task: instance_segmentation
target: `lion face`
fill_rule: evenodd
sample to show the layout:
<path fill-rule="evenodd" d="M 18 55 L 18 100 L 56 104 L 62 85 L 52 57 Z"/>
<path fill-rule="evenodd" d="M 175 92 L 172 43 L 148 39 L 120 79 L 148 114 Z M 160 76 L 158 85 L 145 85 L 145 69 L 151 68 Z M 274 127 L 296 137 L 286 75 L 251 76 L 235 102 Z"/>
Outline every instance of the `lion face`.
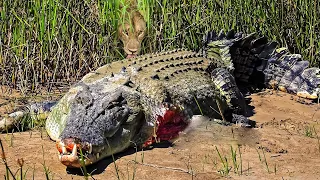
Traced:
<path fill-rule="evenodd" d="M 127 58 L 136 57 L 134 56 L 138 55 L 141 49 L 141 44 L 143 39 L 144 39 L 146 32 L 146 23 L 142 15 L 137 11 L 133 11 L 131 12 L 130 12 L 126 15 L 124 20 L 124 24 L 120 24 L 118 27 L 118 34 L 124 46 L 124 50 L 127 55 Z"/>

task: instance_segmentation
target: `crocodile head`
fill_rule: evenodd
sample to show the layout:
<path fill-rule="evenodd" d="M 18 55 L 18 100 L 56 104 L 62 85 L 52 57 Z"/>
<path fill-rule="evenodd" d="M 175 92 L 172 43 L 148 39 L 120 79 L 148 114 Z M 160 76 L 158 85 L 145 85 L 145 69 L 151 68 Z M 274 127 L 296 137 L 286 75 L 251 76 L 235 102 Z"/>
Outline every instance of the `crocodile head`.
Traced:
<path fill-rule="evenodd" d="M 70 108 L 68 114 L 65 118 L 64 125 L 60 120 L 57 124 L 60 128 L 60 132 L 56 140 L 56 145 L 60 154 L 59 159 L 61 163 L 69 167 L 81 167 L 81 165 L 88 165 L 96 162 L 105 157 L 128 148 L 131 144 L 130 140 L 137 133 L 138 127 L 143 121 L 141 110 L 139 107 L 139 93 L 121 84 L 116 84 L 121 82 L 126 78 L 115 75 L 117 77 L 110 77 L 101 79 L 89 85 L 83 82 L 78 83 L 71 91 L 75 91 L 72 96 L 68 96 L 68 102 L 66 102 Z M 52 111 L 58 111 L 62 109 L 58 106 Z M 54 128 L 47 124 L 48 128 L 52 132 Z M 61 116 L 56 118 L 61 120 Z"/>
<path fill-rule="evenodd" d="M 52 111 L 51 115 L 48 118 L 46 126 L 48 133 L 52 139 L 56 140 L 56 145 L 59 152 L 59 158 L 60 162 L 68 167 L 79 167 L 92 164 L 104 158 L 125 150 L 131 146 L 136 146 L 140 147 L 147 146 L 158 140 L 152 138 L 153 136 L 155 124 L 157 123 L 157 137 L 163 140 L 169 140 L 176 137 L 187 125 L 187 118 L 178 106 L 174 106 L 167 103 L 162 103 L 165 99 L 160 99 L 157 103 L 153 103 L 156 98 L 146 98 L 134 85 L 128 85 L 127 80 L 128 76 L 119 73 L 115 73 L 111 76 L 100 78 L 107 75 L 100 73 L 109 67 L 104 66 L 95 73 L 91 73 L 83 78 L 85 79 L 73 87 Z M 68 107 L 65 111 L 62 107 L 66 103 Z M 113 65 L 122 63 L 116 61 Z M 58 126 L 58 128 L 53 127 Z"/>
<path fill-rule="evenodd" d="M 141 49 L 141 43 L 145 36 L 146 32 L 146 23 L 143 16 L 141 14 L 137 9 L 135 5 L 132 7 L 128 8 L 122 16 L 121 21 L 122 21 L 118 27 L 118 35 L 124 46 L 124 50 L 127 55 L 127 58 L 131 58 L 134 57 L 139 54 L 139 53 Z"/>
<path fill-rule="evenodd" d="M 71 104 L 71 110 L 66 123 L 61 134 L 56 142 L 56 146 L 59 152 L 59 159 L 61 163 L 70 168 L 77 168 L 95 163 L 104 158 L 122 151 L 131 146 L 145 147 L 150 145 L 159 140 L 170 140 L 178 136 L 181 131 L 187 127 L 186 117 L 179 108 L 165 103 L 152 108 L 156 114 L 148 113 L 151 111 L 145 111 L 139 106 L 141 98 L 139 93 L 131 91 L 124 87 L 119 86 L 113 90 L 98 94 L 96 90 L 91 88 L 78 92 Z M 157 130 L 156 134 L 158 139 L 153 138 L 155 123 L 157 123 Z M 155 117 L 155 121 L 150 120 L 152 116 Z M 103 92 L 103 88 L 98 91 Z"/>

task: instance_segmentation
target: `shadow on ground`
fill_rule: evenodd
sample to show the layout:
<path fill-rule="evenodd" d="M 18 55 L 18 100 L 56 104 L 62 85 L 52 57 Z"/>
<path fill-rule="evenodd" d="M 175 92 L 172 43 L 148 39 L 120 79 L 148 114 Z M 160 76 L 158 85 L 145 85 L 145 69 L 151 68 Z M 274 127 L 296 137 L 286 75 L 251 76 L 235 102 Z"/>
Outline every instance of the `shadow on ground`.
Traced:
<path fill-rule="evenodd" d="M 142 149 L 137 149 L 133 147 L 130 148 L 120 153 L 115 154 L 113 158 L 112 157 L 108 157 L 101 160 L 94 164 L 87 166 L 86 169 L 88 173 L 93 173 L 90 175 L 94 175 L 103 173 L 108 166 L 114 162 L 113 159 L 114 157 L 114 160 L 120 159 L 122 157 L 134 154 L 138 152 L 142 151 Z M 151 150 L 155 148 L 167 148 L 173 146 L 172 143 L 171 143 L 167 141 L 163 141 L 165 142 L 158 143 L 153 145 L 153 147 L 147 149 L 143 149 L 143 151 L 147 151 Z M 69 174 L 77 175 L 79 176 L 83 176 L 83 174 L 82 169 L 78 168 L 66 168 L 66 172 Z"/>

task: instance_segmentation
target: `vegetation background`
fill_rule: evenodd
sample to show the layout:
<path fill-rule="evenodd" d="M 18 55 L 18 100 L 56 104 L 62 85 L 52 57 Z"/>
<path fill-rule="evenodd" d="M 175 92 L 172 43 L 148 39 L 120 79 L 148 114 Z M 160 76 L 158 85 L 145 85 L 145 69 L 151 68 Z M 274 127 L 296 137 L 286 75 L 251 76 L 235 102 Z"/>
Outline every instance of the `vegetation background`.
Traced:
<path fill-rule="evenodd" d="M 124 0 L 30 0 L 26 1 L 16 0 L 1 0 L 0 5 L 0 85 L 19 89 L 22 93 L 37 92 L 44 88 L 48 90 L 61 87 L 67 87 L 87 73 L 106 63 L 124 58 L 120 42 L 117 37 L 116 28 L 121 21 L 118 16 L 126 10 L 118 7 Z M 198 50 L 201 46 L 202 35 L 209 30 L 232 29 L 248 33 L 257 32 L 279 42 L 283 46 L 287 46 L 292 53 L 301 53 L 305 59 L 310 61 L 312 66 L 319 66 L 320 34 L 319 29 L 320 1 L 314 0 L 169 0 L 140 0 L 137 5 L 143 13 L 148 25 L 148 34 L 142 46 L 142 53 L 146 53 L 182 47 Z"/>

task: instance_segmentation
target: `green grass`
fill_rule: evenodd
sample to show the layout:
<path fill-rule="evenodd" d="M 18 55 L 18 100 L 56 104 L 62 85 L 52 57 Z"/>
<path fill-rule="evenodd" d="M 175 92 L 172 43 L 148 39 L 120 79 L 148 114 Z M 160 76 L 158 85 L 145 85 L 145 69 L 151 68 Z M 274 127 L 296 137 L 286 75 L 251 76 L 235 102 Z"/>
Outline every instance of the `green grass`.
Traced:
<path fill-rule="evenodd" d="M 123 20 L 118 17 L 126 11 L 118 9 L 124 0 L 119 1 L 83 0 L 78 1 L 54 0 L 33 0 L 29 1 L 8 0 L 0 2 L 0 84 L 20 89 L 24 94 L 30 91 L 38 92 L 41 86 L 50 90 L 55 87 L 68 86 L 75 81 L 80 79 L 83 75 L 106 63 L 120 59 L 124 56 L 116 32 L 117 27 Z M 278 42 L 283 46 L 288 46 L 292 53 L 301 53 L 305 59 L 309 60 L 312 65 L 319 65 L 319 49 L 320 45 L 319 26 L 320 2 L 312 0 L 219 0 L 174 0 L 170 1 L 164 0 L 138 0 L 138 7 L 142 11 L 148 26 L 148 34 L 142 46 L 142 53 L 145 53 L 182 47 L 198 50 L 201 46 L 202 35 L 209 30 L 229 29 L 233 28 L 239 31 L 250 32 L 258 32 Z"/>
<path fill-rule="evenodd" d="M 266 158 L 265 153 L 263 148 L 261 148 L 261 150 L 263 154 L 263 159 L 262 157 L 257 148 L 256 151 L 257 151 L 259 158 L 260 162 L 265 165 L 267 172 L 270 173 L 270 171 L 268 163 Z M 274 169 L 276 170 L 276 168 Z M 274 172 L 276 173 L 276 171 Z"/>
<path fill-rule="evenodd" d="M 225 157 L 223 157 L 217 147 L 215 146 L 217 153 L 223 166 L 223 168 L 219 171 L 221 175 L 226 176 L 228 176 L 230 171 L 230 166 L 228 165 L 228 161 L 227 157 L 223 156 Z"/>
<path fill-rule="evenodd" d="M 17 159 L 17 163 L 19 167 L 19 168 L 14 174 L 11 167 L 10 169 L 10 165 L 8 164 L 4 150 L 3 143 L 2 145 L 2 141 L 0 138 L 0 158 L 3 164 L 4 164 L 5 170 L 6 174 L 5 172 L 4 179 L 7 180 L 11 179 L 15 180 L 18 179 L 20 180 L 25 179 L 27 173 L 29 169 L 28 167 L 25 171 L 23 170 L 24 162 L 23 158 L 19 158 Z"/>
<path fill-rule="evenodd" d="M 243 175 L 243 166 L 242 155 L 240 150 L 241 148 L 239 144 L 237 147 L 237 149 L 235 149 L 231 144 L 230 146 L 230 155 L 227 151 L 227 155 L 222 155 L 224 154 L 220 151 L 216 145 L 215 147 L 216 153 L 212 153 L 218 157 L 218 161 L 212 161 L 215 167 L 222 176 L 229 176 L 233 169 L 233 173 L 239 175 Z M 219 167 L 217 166 L 217 162 L 221 161 L 221 166 Z M 208 159 L 207 156 L 206 159 Z M 228 163 L 231 162 L 233 163 Z"/>

